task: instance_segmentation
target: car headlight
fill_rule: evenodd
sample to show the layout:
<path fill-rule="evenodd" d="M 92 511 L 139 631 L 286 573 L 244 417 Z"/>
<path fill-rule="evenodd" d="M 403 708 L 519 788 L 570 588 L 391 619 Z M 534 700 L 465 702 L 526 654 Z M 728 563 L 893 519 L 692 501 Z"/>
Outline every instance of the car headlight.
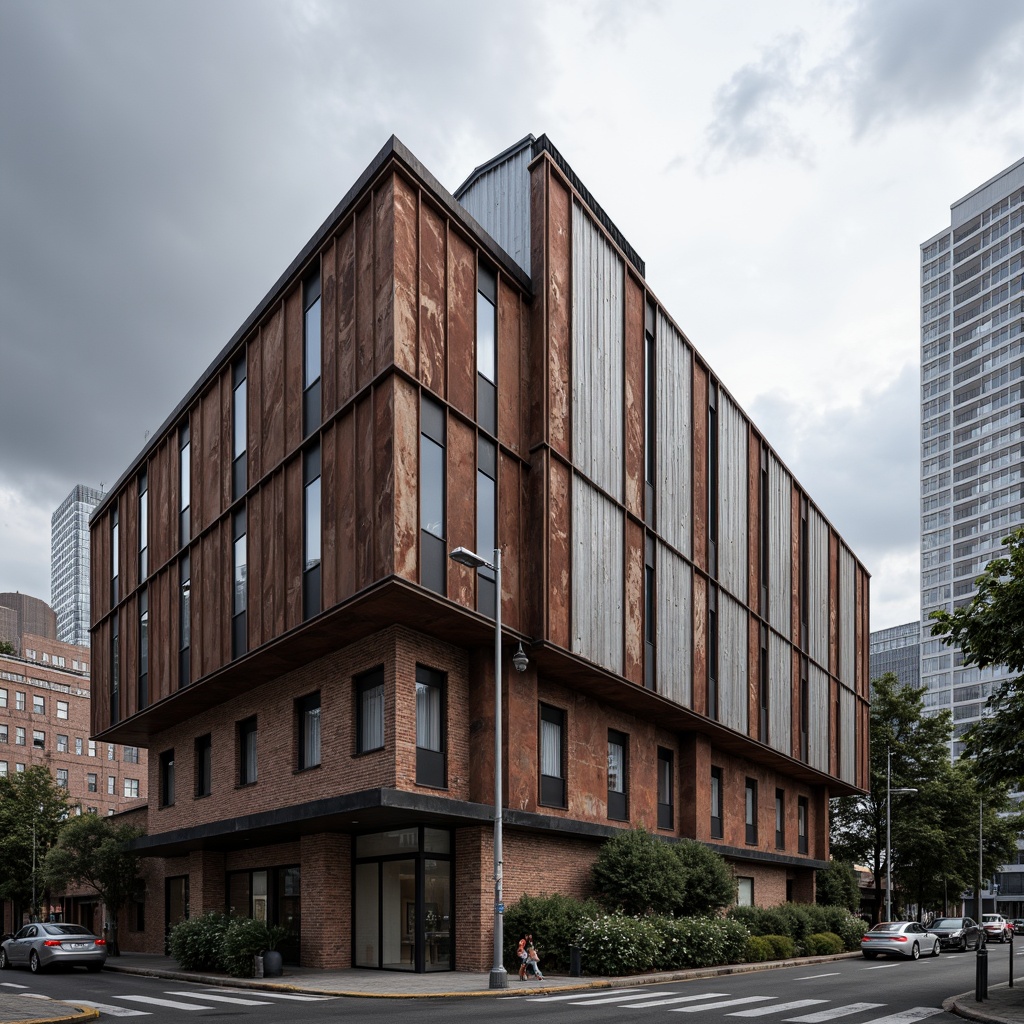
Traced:
<path fill-rule="evenodd" d="M 963 929 L 959 929 L 950 933 L 950 937 L 955 938 L 960 937 L 963 933 Z"/>

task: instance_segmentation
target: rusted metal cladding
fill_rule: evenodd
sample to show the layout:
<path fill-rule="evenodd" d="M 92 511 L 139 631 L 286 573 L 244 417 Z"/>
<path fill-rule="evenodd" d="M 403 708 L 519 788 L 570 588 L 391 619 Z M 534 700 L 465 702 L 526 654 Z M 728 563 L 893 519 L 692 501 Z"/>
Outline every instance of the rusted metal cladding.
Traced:
<path fill-rule="evenodd" d="M 659 309 L 656 342 L 656 372 L 658 391 L 655 400 L 656 433 L 655 446 L 657 464 L 655 485 L 656 519 L 658 531 L 666 541 L 688 558 L 692 558 L 692 388 L 693 384 L 692 352 L 680 333 Z"/>
<path fill-rule="evenodd" d="M 727 591 L 742 601 L 747 598 L 748 548 L 748 493 L 747 482 L 748 424 L 738 407 L 724 392 L 719 395 L 718 409 L 719 431 L 719 509 L 718 582 Z"/>
<path fill-rule="evenodd" d="M 574 473 L 572 487 L 572 651 L 613 672 L 621 674 L 623 670 L 624 521 L 623 511 L 580 476 Z"/>
<path fill-rule="evenodd" d="M 813 506 L 808 506 L 808 573 L 809 585 L 808 618 L 809 637 L 808 652 L 812 660 L 823 666 L 828 666 L 829 550 L 829 530 L 827 522 Z"/>
<path fill-rule="evenodd" d="M 857 734 L 857 701 L 854 692 L 843 686 L 839 686 L 839 706 L 840 720 L 838 724 L 840 736 L 840 757 L 839 770 L 841 779 L 853 785 L 857 784 L 856 774 Z"/>
<path fill-rule="evenodd" d="M 829 774 L 830 765 L 829 724 L 829 678 L 826 672 L 812 662 L 809 666 L 808 683 L 808 708 L 809 712 L 808 735 L 808 760 L 811 766 Z"/>
<path fill-rule="evenodd" d="M 855 563 L 852 553 L 840 544 L 839 557 L 839 679 L 843 684 L 853 690 L 856 682 L 856 651 L 855 647 L 856 627 L 856 610 Z"/>
<path fill-rule="evenodd" d="M 530 182 L 529 167 L 533 147 L 526 145 L 502 162 L 482 173 L 478 179 L 458 197 L 459 202 L 485 229 L 526 273 L 530 274 Z"/>
<path fill-rule="evenodd" d="M 719 654 L 719 721 L 738 732 L 746 733 L 748 724 L 747 701 L 748 639 L 748 617 L 746 607 L 721 590 L 718 601 Z"/>
<path fill-rule="evenodd" d="M 574 202 L 572 213 L 572 416 L 573 461 L 576 467 L 606 492 L 621 502 L 623 498 L 623 425 L 624 293 L 623 264 L 612 246 L 579 205 Z"/>
<path fill-rule="evenodd" d="M 773 454 L 769 451 L 769 541 L 770 545 L 769 564 L 769 615 L 771 626 L 787 637 L 791 634 L 792 552 L 791 535 L 792 483 L 790 475 Z"/>
<path fill-rule="evenodd" d="M 659 543 L 657 550 L 657 587 L 656 682 L 657 692 L 683 706 L 692 707 L 693 693 L 692 679 L 693 623 L 692 570 L 688 563 L 663 543 Z"/>
<path fill-rule="evenodd" d="M 769 742 L 772 747 L 787 755 L 791 753 L 792 713 L 792 650 L 788 642 L 774 632 L 769 634 Z"/>

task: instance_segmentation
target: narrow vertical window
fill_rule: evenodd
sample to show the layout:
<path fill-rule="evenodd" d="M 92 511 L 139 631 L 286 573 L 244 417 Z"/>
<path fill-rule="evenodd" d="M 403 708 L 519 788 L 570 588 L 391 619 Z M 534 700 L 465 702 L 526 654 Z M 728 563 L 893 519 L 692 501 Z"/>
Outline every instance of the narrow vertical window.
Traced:
<path fill-rule="evenodd" d="M 119 599 L 119 517 L 116 502 L 111 513 L 111 604 L 116 605 Z"/>
<path fill-rule="evenodd" d="M 607 770 L 608 792 L 608 817 L 615 820 L 628 820 L 628 782 L 627 778 L 628 738 L 626 734 L 610 729 L 608 733 L 608 753 Z"/>
<path fill-rule="evenodd" d="M 767 628 L 761 624 L 760 634 L 758 684 L 758 738 L 761 743 L 769 743 L 769 685 Z"/>
<path fill-rule="evenodd" d="M 239 785 L 243 786 L 257 782 L 257 717 L 253 716 L 238 723 L 237 732 L 238 773 Z"/>
<path fill-rule="evenodd" d="M 708 619 L 706 645 L 707 671 L 707 716 L 712 719 L 717 720 L 719 715 L 719 695 L 718 690 L 719 668 L 719 646 L 717 600 L 717 587 L 709 583 L 708 588 L 708 608 L 707 615 Z"/>
<path fill-rule="evenodd" d="M 785 848 L 785 794 L 783 790 L 777 788 L 775 792 L 775 844 L 776 848 L 781 850 Z"/>
<path fill-rule="evenodd" d="M 496 493 L 497 455 L 496 444 L 480 434 L 478 440 L 477 503 L 477 523 L 476 544 L 478 552 L 483 553 L 485 557 L 496 548 Z M 494 618 L 496 597 L 494 570 L 487 567 L 480 567 L 477 572 L 478 585 L 477 610 Z"/>
<path fill-rule="evenodd" d="M 303 356 L 303 437 L 307 436 L 320 426 L 321 418 L 321 284 L 319 270 L 307 277 L 303 285 L 303 308 L 304 312 L 303 329 L 304 345 Z"/>
<path fill-rule="evenodd" d="M 481 264 L 478 269 L 477 318 L 476 346 L 477 350 L 478 392 L 478 422 L 481 428 L 496 436 L 497 426 L 496 378 L 497 372 L 497 285 L 495 273 Z"/>
<path fill-rule="evenodd" d="M 194 761 L 195 767 L 195 796 L 199 798 L 209 796 L 212 790 L 212 738 L 210 733 L 196 738 L 194 747 L 195 751 Z"/>
<path fill-rule="evenodd" d="M 565 714 L 563 710 L 541 704 L 540 709 L 540 789 L 539 802 L 544 805 L 558 807 L 566 807 L 565 760 Z"/>
<path fill-rule="evenodd" d="M 377 668 L 358 677 L 355 681 L 356 701 L 356 745 L 357 753 L 363 753 L 384 748 L 384 675 L 383 668 Z"/>
<path fill-rule="evenodd" d="M 445 539 L 446 476 L 445 453 L 446 437 L 444 408 L 424 394 L 421 401 L 420 497 L 421 542 L 420 547 L 420 581 L 423 586 L 442 595 L 446 594 L 447 557 Z"/>
<path fill-rule="evenodd" d="M 179 428 L 179 546 L 184 546 L 190 539 L 190 507 L 191 475 L 190 434 L 190 425 L 186 422 Z"/>
<path fill-rule="evenodd" d="M 710 830 L 712 838 L 719 839 L 724 837 L 723 820 L 723 796 L 722 771 L 721 767 L 711 766 L 710 816 Z"/>
<path fill-rule="evenodd" d="M 445 718 L 446 714 L 445 683 L 443 675 L 436 671 L 417 665 L 416 670 L 416 704 L 417 784 L 439 788 L 446 787 L 446 760 L 445 753 L 446 737 Z"/>
<path fill-rule="evenodd" d="M 745 785 L 745 840 L 747 844 L 758 844 L 758 828 L 757 783 L 755 779 L 747 778 Z"/>
<path fill-rule="evenodd" d="M 110 725 L 120 722 L 120 695 L 119 691 L 120 661 L 119 626 L 119 617 L 116 611 L 111 618 L 110 664 L 111 668 L 110 679 Z"/>
<path fill-rule="evenodd" d="M 179 689 L 188 686 L 191 680 L 190 675 L 191 600 L 190 557 L 187 553 L 179 559 L 179 650 L 178 683 Z"/>
<path fill-rule="evenodd" d="M 644 616 L 645 651 L 644 668 L 644 684 L 647 689 L 654 690 L 656 686 L 655 640 L 656 636 L 655 545 L 653 535 L 647 534 L 645 540 Z"/>
<path fill-rule="evenodd" d="M 232 460 L 232 498 L 237 501 L 245 492 L 247 488 L 247 372 L 246 356 L 244 352 L 232 365 L 232 427 L 233 437 Z"/>
<path fill-rule="evenodd" d="M 718 386 L 714 381 L 710 381 L 708 389 L 707 436 L 707 523 L 708 545 L 708 571 L 713 577 L 717 577 L 717 548 L 719 533 L 718 511 L 719 499 L 719 464 L 718 451 L 719 445 L 717 411 Z"/>
<path fill-rule="evenodd" d="M 142 470 L 138 478 L 138 567 L 139 581 L 144 582 L 148 575 L 148 478 L 146 470 Z"/>
<path fill-rule="evenodd" d="M 807 675 L 808 671 L 806 658 L 801 658 L 801 673 L 799 699 L 799 758 L 806 763 L 809 758 L 809 687 Z"/>
<path fill-rule="evenodd" d="M 296 700 L 297 768 L 300 771 L 321 765 L 321 696 L 318 692 Z"/>
<path fill-rule="evenodd" d="M 233 514 L 233 591 L 232 614 L 232 656 L 236 658 L 247 652 L 247 514 L 244 506 Z"/>
<path fill-rule="evenodd" d="M 808 801 L 806 797 L 798 797 L 798 852 L 802 854 L 808 853 Z"/>
<path fill-rule="evenodd" d="M 148 589 L 144 588 L 140 591 L 138 600 L 139 612 L 138 645 L 137 710 L 141 711 L 148 707 L 149 700 L 148 689 L 148 656 L 149 652 L 148 633 Z"/>
<path fill-rule="evenodd" d="M 161 752 L 159 762 L 159 790 L 161 807 L 172 806 L 175 802 L 175 760 L 174 749 Z"/>
<path fill-rule="evenodd" d="M 304 554 L 303 577 L 303 614 L 306 619 L 318 614 L 321 608 L 320 580 L 321 576 L 321 454 L 320 447 L 317 443 L 305 451 L 303 457 L 304 499 Z"/>
<path fill-rule="evenodd" d="M 656 475 L 656 351 L 655 345 L 656 315 L 655 307 L 649 302 L 646 306 L 645 320 L 644 379 L 644 435 L 645 467 L 645 521 L 650 526 L 654 527 L 654 494 Z"/>
<path fill-rule="evenodd" d="M 770 554 L 770 510 L 768 460 L 767 446 L 762 442 L 760 457 L 759 492 L 759 521 L 760 592 L 761 617 L 767 617 L 769 612 L 768 596 L 769 592 Z"/>
<path fill-rule="evenodd" d="M 658 803 L 657 816 L 658 828 L 672 830 L 674 825 L 674 756 L 671 750 L 659 747 L 657 753 L 657 799 Z"/>

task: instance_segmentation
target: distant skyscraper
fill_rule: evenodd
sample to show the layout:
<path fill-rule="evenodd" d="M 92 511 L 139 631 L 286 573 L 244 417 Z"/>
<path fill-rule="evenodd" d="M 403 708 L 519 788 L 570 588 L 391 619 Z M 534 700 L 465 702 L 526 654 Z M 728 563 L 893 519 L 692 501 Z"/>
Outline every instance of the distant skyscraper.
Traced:
<path fill-rule="evenodd" d="M 918 621 L 871 632 L 870 637 L 869 659 L 870 677 L 872 681 L 889 672 L 895 674 L 901 683 L 916 688 L 920 686 L 920 647 L 921 627 Z"/>
<path fill-rule="evenodd" d="M 1022 304 L 1024 234 L 1024 165 L 1023 158 L 951 205 L 951 225 L 921 244 L 922 363 L 921 566 L 922 623 L 926 623 L 922 646 L 921 676 L 929 709 L 951 708 L 954 722 L 953 756 L 962 752 L 962 734 L 980 717 L 986 698 L 1006 676 L 1005 668 L 963 668 L 958 655 L 927 635 L 929 612 L 965 605 L 975 593 L 974 580 L 1000 551 L 1002 539 L 1024 521 L 1022 426 L 1024 315 Z"/>
<path fill-rule="evenodd" d="M 57 639 L 66 643 L 89 645 L 90 611 L 89 604 L 90 586 L 89 517 L 104 495 L 101 491 L 77 484 L 51 517 L 51 604 L 57 616 Z"/>

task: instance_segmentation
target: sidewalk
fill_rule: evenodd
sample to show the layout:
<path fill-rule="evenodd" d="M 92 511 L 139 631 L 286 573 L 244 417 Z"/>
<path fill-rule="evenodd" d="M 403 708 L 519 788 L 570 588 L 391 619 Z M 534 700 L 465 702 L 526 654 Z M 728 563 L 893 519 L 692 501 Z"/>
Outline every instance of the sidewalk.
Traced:
<path fill-rule="evenodd" d="M 1015 987 L 1011 989 L 1006 982 L 989 986 L 987 999 L 981 1002 L 976 1002 L 974 990 L 951 997 L 944 1002 L 943 1009 L 965 1018 L 992 1024 L 1024 1024 L 1024 979 L 1015 982 Z"/>

